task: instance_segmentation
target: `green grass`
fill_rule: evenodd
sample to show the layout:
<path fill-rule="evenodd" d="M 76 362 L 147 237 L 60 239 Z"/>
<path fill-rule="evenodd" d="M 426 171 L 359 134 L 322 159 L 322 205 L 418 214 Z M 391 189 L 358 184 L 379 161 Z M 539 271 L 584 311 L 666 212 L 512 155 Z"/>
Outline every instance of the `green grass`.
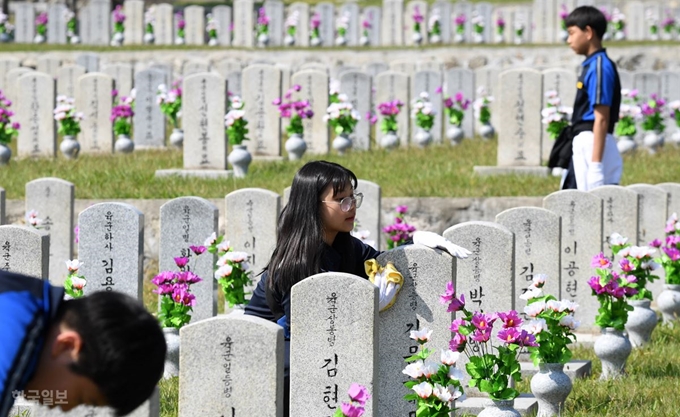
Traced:
<path fill-rule="evenodd" d="M 137 151 L 129 155 L 82 155 L 75 161 L 67 160 L 60 155 L 56 159 L 12 160 L 9 165 L 0 168 L 0 187 L 4 188 L 8 199 L 24 198 L 25 184 L 34 179 L 53 176 L 75 183 L 77 199 L 167 199 L 189 195 L 211 198 L 222 198 L 231 191 L 247 187 L 258 187 L 280 193 L 290 184 L 295 173 L 305 162 L 315 159 L 327 159 L 344 165 L 355 172 L 358 177 L 375 182 L 381 186 L 384 197 L 481 197 L 504 196 L 545 196 L 559 188 L 559 180 L 553 177 L 543 178 L 523 176 L 478 177 L 473 172 L 473 165 L 496 165 L 496 141 L 465 140 L 460 146 L 438 145 L 423 149 L 411 148 L 388 151 L 377 149 L 370 152 L 352 152 L 346 155 L 306 155 L 302 161 L 254 162 L 246 179 L 212 180 L 176 177 L 159 179 L 153 177 L 157 169 L 180 168 L 182 164 L 182 152 L 177 150 L 149 151 Z M 648 155 L 644 150 L 625 157 L 622 184 L 677 182 L 677 162 L 680 158 L 680 149 L 668 145 L 656 155 Z"/>
<path fill-rule="evenodd" d="M 677 396 L 680 391 L 680 325 L 673 328 L 658 326 L 654 333 L 651 344 L 645 348 L 633 351 L 627 362 L 627 377 L 621 379 L 608 381 L 598 381 L 601 371 L 601 364 L 591 348 L 577 347 L 573 350 L 575 359 L 592 361 L 592 375 L 585 379 L 579 379 L 574 382 L 573 390 L 566 402 L 564 417 L 622 417 L 626 416 L 645 417 L 661 417 L 680 416 L 680 404 Z M 179 378 L 174 378 L 160 383 L 161 401 L 161 417 L 177 417 Z M 529 378 L 525 379 L 517 385 L 520 392 L 530 392 Z"/>

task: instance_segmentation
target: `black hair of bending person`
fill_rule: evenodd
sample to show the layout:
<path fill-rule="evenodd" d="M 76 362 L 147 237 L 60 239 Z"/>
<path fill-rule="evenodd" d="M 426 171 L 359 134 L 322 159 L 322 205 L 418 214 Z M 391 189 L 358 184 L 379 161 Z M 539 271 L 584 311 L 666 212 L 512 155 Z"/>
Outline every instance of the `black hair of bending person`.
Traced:
<path fill-rule="evenodd" d="M 320 271 L 324 247 L 324 229 L 320 213 L 321 196 L 330 184 L 334 196 L 343 191 L 348 185 L 356 189 L 358 180 L 354 173 L 341 165 L 325 161 L 311 161 L 304 165 L 296 174 L 293 180 L 287 205 L 283 209 L 279 217 L 277 231 L 277 243 L 266 269 L 269 277 L 268 284 L 273 289 L 277 287 L 284 293 L 288 293 L 294 284 Z M 336 239 L 342 252 L 344 248 L 349 249 L 350 237 L 348 233 L 338 233 Z M 342 244 L 344 240 L 348 244 Z"/>
<path fill-rule="evenodd" d="M 115 292 L 102 291 L 93 293 L 85 297 L 66 301 L 60 307 L 57 317 L 57 323 L 61 323 L 78 333 L 82 340 L 82 346 L 76 363 L 71 364 L 71 370 L 75 373 L 91 379 L 101 392 L 118 416 L 124 416 L 133 411 L 151 396 L 155 387 L 162 376 L 167 347 L 164 336 L 157 319 L 150 314 L 140 302 L 127 295 Z"/>
<path fill-rule="evenodd" d="M 581 6 L 572 11 L 565 20 L 566 27 L 576 26 L 583 31 L 589 26 L 601 41 L 602 40 L 607 29 L 607 20 L 603 13 L 595 7 L 591 6 Z"/>

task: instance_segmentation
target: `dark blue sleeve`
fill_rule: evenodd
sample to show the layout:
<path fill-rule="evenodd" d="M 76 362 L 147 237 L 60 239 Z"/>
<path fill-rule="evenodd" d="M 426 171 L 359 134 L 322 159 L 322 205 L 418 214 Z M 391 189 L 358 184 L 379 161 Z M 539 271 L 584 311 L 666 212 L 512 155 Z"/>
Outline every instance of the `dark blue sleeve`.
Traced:
<path fill-rule="evenodd" d="M 248 304 L 245 309 L 244 313 L 248 315 L 252 315 L 271 321 L 277 321 L 268 305 L 266 298 L 266 293 L 265 291 L 268 279 L 268 274 L 265 272 L 262 276 L 257 285 Z"/>
<path fill-rule="evenodd" d="M 586 84 L 591 110 L 594 110 L 596 106 L 602 105 L 611 107 L 613 103 L 615 90 L 616 71 L 612 63 L 604 54 L 600 54 L 589 66 L 586 76 Z"/>
<path fill-rule="evenodd" d="M 364 264 L 366 260 L 373 259 L 377 258 L 381 253 L 369 245 L 365 244 L 364 242 L 359 239 L 352 237 L 353 241 L 352 242 L 355 252 L 355 258 L 357 261 L 355 268 L 355 274 L 368 279 L 365 269 Z"/>
<path fill-rule="evenodd" d="M 35 371 L 40 352 L 43 346 L 45 336 L 58 307 L 63 299 L 63 288 L 53 287 L 46 281 L 11 273 L 0 271 L 0 416 L 7 415 L 14 401 L 13 391 L 22 390 Z"/>

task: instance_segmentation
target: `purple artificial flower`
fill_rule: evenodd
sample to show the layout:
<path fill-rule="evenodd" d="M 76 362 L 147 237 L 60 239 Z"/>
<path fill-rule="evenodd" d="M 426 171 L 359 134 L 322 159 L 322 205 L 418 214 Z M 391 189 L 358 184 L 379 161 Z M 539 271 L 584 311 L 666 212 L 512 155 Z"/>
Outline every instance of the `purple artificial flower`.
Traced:
<path fill-rule="evenodd" d="M 569 11 L 565 3 L 561 5 L 561 10 L 559 14 L 560 19 L 565 21 L 569 14 Z"/>
<path fill-rule="evenodd" d="M 35 21 L 36 25 L 46 25 L 48 22 L 48 16 L 46 12 L 42 12 L 37 16 Z"/>
<path fill-rule="evenodd" d="M 523 321 L 515 310 L 511 310 L 506 313 L 501 312 L 497 314 L 498 318 L 503 321 L 503 328 L 515 328 L 522 324 Z"/>
<path fill-rule="evenodd" d="M 501 28 L 501 29 L 505 27 L 506 23 L 502 16 L 499 16 L 496 21 L 496 25 Z"/>
<path fill-rule="evenodd" d="M 466 345 L 467 341 L 465 336 L 460 333 L 456 333 L 449 343 L 449 349 L 456 352 L 461 352 L 465 350 Z"/>
<path fill-rule="evenodd" d="M 397 213 L 404 214 L 408 211 L 408 207 L 404 205 L 398 205 L 395 210 L 396 210 Z"/>
<path fill-rule="evenodd" d="M 261 7 L 258 12 L 258 25 L 264 26 L 268 25 L 269 21 L 269 19 L 267 15 L 264 7 Z"/>
<path fill-rule="evenodd" d="M 503 342 L 507 344 L 516 343 L 519 337 L 520 337 L 520 333 L 516 328 L 512 327 L 508 328 L 506 328 L 500 331 L 499 330 L 498 337 L 499 339 L 503 340 Z"/>
<path fill-rule="evenodd" d="M 344 416 L 349 417 L 360 417 L 364 415 L 365 410 L 363 406 L 356 406 L 352 404 L 343 402 L 341 405 L 341 410 Z"/>
<path fill-rule="evenodd" d="M 634 266 L 628 259 L 624 258 L 620 260 L 619 264 L 623 272 L 630 272 L 634 270 L 635 268 Z"/>
<path fill-rule="evenodd" d="M 174 260 L 178 268 L 184 268 L 188 263 L 189 259 L 186 257 L 175 257 Z"/>
<path fill-rule="evenodd" d="M 353 383 L 348 390 L 348 394 L 351 400 L 360 404 L 363 406 L 370 397 L 367 388 L 359 384 Z"/>
<path fill-rule="evenodd" d="M 491 328 L 488 328 L 485 330 L 478 329 L 474 331 L 472 335 L 472 339 L 477 342 L 482 343 L 489 341 L 491 336 Z"/>
<path fill-rule="evenodd" d="M 315 12 L 311 19 L 310 24 L 311 22 L 311 28 L 313 29 L 317 29 L 320 27 L 321 23 L 321 19 L 319 14 Z"/>
<path fill-rule="evenodd" d="M 592 267 L 600 269 L 610 269 L 612 265 L 610 260 L 604 256 L 604 255 L 601 251 L 599 254 L 593 257 L 591 264 Z"/>
<path fill-rule="evenodd" d="M 160 284 L 157 289 L 152 291 L 152 292 L 157 294 L 160 295 L 171 295 L 173 292 L 173 286 L 170 284 Z"/>
<path fill-rule="evenodd" d="M 115 99 L 118 95 L 119 93 L 117 89 L 113 89 L 111 92 L 111 97 Z"/>
<path fill-rule="evenodd" d="M 671 260 L 672 261 L 678 261 L 680 258 L 680 250 L 674 247 L 665 247 L 663 248 L 662 248 L 665 253 Z"/>
<path fill-rule="evenodd" d="M 462 293 L 460 299 L 457 299 L 456 296 L 455 291 L 451 282 L 448 282 L 447 285 L 446 292 L 440 296 L 440 303 L 444 304 L 448 304 L 447 312 L 459 311 L 463 309 L 465 305 L 464 295 Z"/>
<path fill-rule="evenodd" d="M 444 104 L 446 108 L 452 108 L 454 104 L 454 102 L 452 98 L 448 97 L 444 100 Z"/>
<path fill-rule="evenodd" d="M 493 328 L 493 324 L 497 317 L 493 315 L 488 316 L 483 313 L 476 312 L 473 316 L 471 322 L 477 329 L 482 331 Z"/>
<path fill-rule="evenodd" d="M 658 248 L 662 246 L 662 243 L 660 239 L 654 239 L 653 241 L 649 243 L 649 246 L 656 248 Z"/>
<path fill-rule="evenodd" d="M 178 29 L 185 29 L 186 23 L 186 22 L 182 17 L 180 21 L 179 19 L 177 26 L 178 24 Z"/>
<path fill-rule="evenodd" d="M 466 20 L 466 15 L 464 14 L 460 14 L 456 16 L 454 21 L 457 26 L 461 26 L 465 24 Z"/>
<path fill-rule="evenodd" d="M 21 125 L 17 122 L 13 122 L 11 125 L 12 129 L 19 130 Z"/>
<path fill-rule="evenodd" d="M 362 23 L 362 27 L 365 29 L 371 29 L 372 27 L 371 23 L 367 20 L 363 20 Z"/>
<path fill-rule="evenodd" d="M 594 292 L 595 291 L 596 295 L 600 295 L 607 291 L 605 289 L 601 284 L 599 276 L 592 276 L 588 283 L 588 284 Z"/>
<path fill-rule="evenodd" d="M 113 18 L 115 23 L 123 23 L 126 19 L 126 17 L 123 12 L 123 8 L 122 5 L 117 5 L 113 12 Z"/>
<path fill-rule="evenodd" d="M 419 6 L 415 6 L 413 16 L 412 15 L 414 22 L 419 24 L 423 22 L 424 21 L 424 17 L 423 16 L 420 12 Z"/>
<path fill-rule="evenodd" d="M 175 273 L 171 271 L 163 271 L 154 277 L 151 281 L 151 282 L 157 286 L 158 286 L 172 282 L 175 276 Z"/>
<path fill-rule="evenodd" d="M 604 287 L 606 293 L 616 298 L 622 298 L 625 294 L 625 288 L 620 286 L 618 282 L 618 279 L 611 279 Z"/>
<path fill-rule="evenodd" d="M 274 105 L 281 105 L 282 101 L 281 98 L 277 98 L 272 101 L 273 106 Z M 287 96 L 286 98 L 288 98 Z"/>
<path fill-rule="evenodd" d="M 202 245 L 200 246 L 191 245 L 189 248 L 194 254 L 199 255 L 205 252 L 207 249 L 206 247 Z"/>
<path fill-rule="evenodd" d="M 450 329 L 452 333 L 458 333 L 461 326 L 465 326 L 465 321 L 462 319 L 454 319 L 451 324 Z"/>
<path fill-rule="evenodd" d="M 539 345 L 538 344 L 534 335 L 530 333 L 525 330 L 521 330 L 521 331 L 518 338 L 519 345 L 525 347 L 536 347 Z"/>

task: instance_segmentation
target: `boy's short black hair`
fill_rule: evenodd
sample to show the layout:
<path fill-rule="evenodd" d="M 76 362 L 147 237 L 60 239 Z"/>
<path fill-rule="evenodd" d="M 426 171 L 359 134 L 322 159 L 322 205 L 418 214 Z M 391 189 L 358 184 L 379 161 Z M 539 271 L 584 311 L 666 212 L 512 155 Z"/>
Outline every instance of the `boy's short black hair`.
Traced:
<path fill-rule="evenodd" d="M 582 30 L 586 30 L 586 27 L 590 26 L 599 39 L 602 40 L 607 29 L 607 20 L 603 13 L 595 7 L 591 6 L 581 6 L 572 11 L 565 20 L 565 24 L 567 28 L 570 27 L 575 26 Z"/>
<path fill-rule="evenodd" d="M 57 321 L 76 331 L 83 340 L 78 362 L 70 365 L 73 372 L 91 379 L 99 388 L 111 407 L 121 416 L 133 411 L 151 396 L 155 387 L 162 376 L 167 347 L 163 333 L 157 320 L 134 298 L 121 293 L 101 291 L 82 298 L 65 301 L 58 312 Z"/>

